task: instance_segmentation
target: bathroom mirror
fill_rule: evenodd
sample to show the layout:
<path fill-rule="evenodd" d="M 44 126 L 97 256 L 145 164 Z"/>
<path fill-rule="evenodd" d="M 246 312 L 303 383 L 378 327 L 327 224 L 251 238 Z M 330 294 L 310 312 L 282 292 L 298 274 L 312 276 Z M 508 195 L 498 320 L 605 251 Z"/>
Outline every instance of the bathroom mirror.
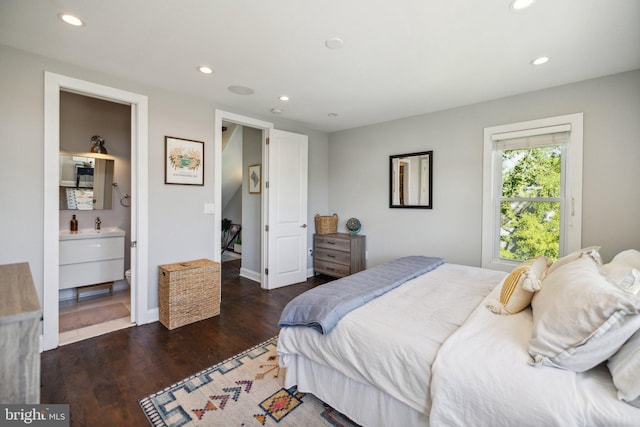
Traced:
<path fill-rule="evenodd" d="M 433 151 L 424 151 L 426 152 L 409 153 L 390 156 L 390 175 L 389 208 L 409 208 L 432 209 L 432 173 Z"/>
<path fill-rule="evenodd" d="M 60 210 L 91 210 L 112 209 L 112 203 L 114 160 L 100 157 L 78 156 L 67 154 L 60 154 Z"/>

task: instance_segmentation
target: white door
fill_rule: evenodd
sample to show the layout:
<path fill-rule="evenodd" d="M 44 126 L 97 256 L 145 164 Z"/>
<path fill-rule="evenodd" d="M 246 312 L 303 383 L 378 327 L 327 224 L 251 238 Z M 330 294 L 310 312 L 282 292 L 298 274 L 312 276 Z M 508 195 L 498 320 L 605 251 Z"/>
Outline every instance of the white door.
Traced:
<path fill-rule="evenodd" d="M 273 129 L 269 129 L 268 134 L 269 141 L 266 152 L 267 168 L 265 187 L 268 201 L 266 224 L 269 230 L 266 234 L 267 246 L 265 279 L 262 286 L 271 289 L 305 281 L 307 266 L 307 183 L 308 161 L 308 136 Z"/>

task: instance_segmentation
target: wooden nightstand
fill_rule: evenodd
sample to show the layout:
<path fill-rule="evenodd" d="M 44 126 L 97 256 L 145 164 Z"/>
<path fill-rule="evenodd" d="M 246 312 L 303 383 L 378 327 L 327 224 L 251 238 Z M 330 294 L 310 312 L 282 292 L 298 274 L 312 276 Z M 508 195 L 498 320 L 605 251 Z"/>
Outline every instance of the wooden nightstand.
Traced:
<path fill-rule="evenodd" d="M 360 271 L 366 269 L 366 236 L 361 235 L 353 236 L 343 233 L 334 233 L 330 234 L 314 234 L 314 244 L 313 248 L 314 266 L 314 274 L 320 273 L 334 277 L 340 278 Z"/>

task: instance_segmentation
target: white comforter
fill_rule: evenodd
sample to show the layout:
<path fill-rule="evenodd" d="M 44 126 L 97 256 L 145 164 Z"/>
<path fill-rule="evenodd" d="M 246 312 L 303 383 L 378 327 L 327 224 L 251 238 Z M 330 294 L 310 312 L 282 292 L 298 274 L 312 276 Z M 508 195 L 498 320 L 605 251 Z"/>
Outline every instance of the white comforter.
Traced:
<path fill-rule="evenodd" d="M 443 344 L 434 364 L 431 387 L 432 403 L 430 421 L 431 427 L 446 426 L 563 426 L 640 426 L 640 410 L 616 399 L 616 391 L 606 366 L 602 365 L 589 371 L 577 374 L 573 372 L 549 367 L 534 367 L 529 365 L 530 357 L 527 351 L 532 329 L 532 317 L 530 308 L 512 316 L 500 316 L 492 313 L 485 307 L 487 300 L 499 298 L 498 286 L 458 330 Z"/>
<path fill-rule="evenodd" d="M 435 270 L 408 282 L 346 315 L 328 335 L 322 335 L 311 328 L 299 327 L 283 328 L 279 336 L 278 349 L 281 365 L 286 367 L 298 353 L 316 362 L 331 367 L 356 381 L 372 385 L 421 413 L 429 413 L 431 402 L 429 388 L 432 364 L 442 344 L 465 320 L 473 310 L 507 273 L 453 264 L 444 264 Z"/>

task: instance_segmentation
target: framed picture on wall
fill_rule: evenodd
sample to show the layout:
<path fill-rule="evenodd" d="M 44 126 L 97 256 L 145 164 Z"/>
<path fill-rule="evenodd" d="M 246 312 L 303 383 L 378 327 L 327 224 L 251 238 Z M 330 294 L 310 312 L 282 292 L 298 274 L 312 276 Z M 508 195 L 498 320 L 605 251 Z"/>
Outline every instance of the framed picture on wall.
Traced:
<path fill-rule="evenodd" d="M 248 182 L 249 194 L 261 194 L 261 183 L 262 179 L 261 172 L 261 164 L 252 164 L 254 165 L 249 165 L 248 170 Z"/>
<path fill-rule="evenodd" d="M 204 185 L 204 142 L 180 138 L 165 136 L 165 184 L 196 185 Z"/>

